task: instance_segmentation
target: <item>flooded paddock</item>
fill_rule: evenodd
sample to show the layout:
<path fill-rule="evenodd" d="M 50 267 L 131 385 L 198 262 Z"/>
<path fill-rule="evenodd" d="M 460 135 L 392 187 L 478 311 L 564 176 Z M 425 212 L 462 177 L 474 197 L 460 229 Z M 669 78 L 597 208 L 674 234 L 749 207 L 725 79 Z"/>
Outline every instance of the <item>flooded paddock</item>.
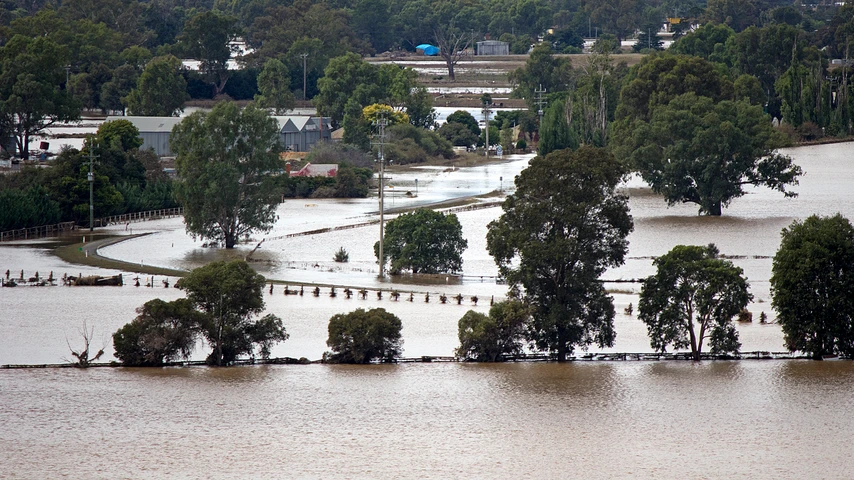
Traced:
<path fill-rule="evenodd" d="M 745 360 L 705 362 L 590 362 L 493 365 L 423 364 L 368 366 L 258 366 L 234 368 L 0 370 L 0 477 L 169 478 L 285 477 L 290 478 L 511 477 L 538 478 L 847 478 L 854 469 L 847 447 L 853 424 L 848 412 L 854 393 L 854 363 Z M 328 317 L 357 308 L 385 307 L 403 320 L 404 355 L 451 355 L 457 344 L 456 322 L 469 308 L 486 313 L 490 296 L 500 299 L 507 287 L 494 283 L 495 267 L 485 250 L 486 225 L 501 213 L 498 207 L 458 212 L 470 248 L 464 253 L 463 277 L 433 278 L 431 282 L 378 280 L 372 250 L 379 228 L 376 224 L 315 235 L 287 236 L 313 229 L 370 222 L 376 219 L 376 200 L 291 200 L 279 206 L 280 219 L 252 263 L 264 274 L 294 286 L 310 282 L 419 293 L 414 302 L 342 297 L 283 296 L 283 284 L 264 294 L 268 311 L 281 316 L 292 338 L 272 350 L 275 356 L 319 358 L 325 350 Z M 636 178 L 625 184 L 635 222 L 627 263 L 606 273 L 606 279 L 632 279 L 652 274 L 652 258 L 679 244 L 715 244 L 747 274 L 756 300 L 748 309 L 773 318 L 768 281 L 781 230 L 795 219 L 840 213 L 854 220 L 852 144 L 837 144 L 788 150 L 805 172 L 794 199 L 760 188 L 733 202 L 720 218 L 698 217 L 692 204 L 669 208 Z M 133 287 L 128 273 L 124 287 L 24 287 L 0 290 L 0 363 L 61 363 L 84 320 L 96 328 L 95 343 L 112 353 L 108 335 L 135 316 L 135 309 L 151 298 L 176 299 L 183 293 L 173 288 Z M 518 159 L 470 170 L 420 169 L 392 175 L 395 189 L 412 190 L 418 178 L 418 197 L 396 196 L 388 208 L 509 189 L 528 159 Z M 187 236 L 179 218 L 130 225 L 136 233 L 153 233 L 101 249 L 102 255 L 130 262 L 188 269 L 224 255 Z M 50 243 L 30 242 L 0 246 L 0 271 L 112 275 L 121 272 L 66 264 L 52 255 Z M 637 285 L 614 282 L 617 338 L 613 351 L 651 351 L 644 326 L 622 309 L 637 302 Z M 782 334 L 778 325 L 738 324 L 744 350 L 782 350 Z M 424 292 L 480 297 L 479 305 L 422 301 Z M 350 252 L 350 263 L 336 265 L 331 256 L 341 245 Z M 245 256 L 264 236 L 232 253 Z"/>

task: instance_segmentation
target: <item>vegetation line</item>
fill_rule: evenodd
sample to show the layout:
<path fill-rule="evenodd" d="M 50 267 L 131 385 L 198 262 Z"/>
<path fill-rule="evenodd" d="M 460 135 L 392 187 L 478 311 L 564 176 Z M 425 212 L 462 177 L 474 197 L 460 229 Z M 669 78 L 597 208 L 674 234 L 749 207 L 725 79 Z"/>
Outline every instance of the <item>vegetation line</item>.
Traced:
<path fill-rule="evenodd" d="M 689 352 L 667 353 L 641 353 L 623 352 L 621 353 L 607 353 L 589 354 L 567 358 L 568 361 L 649 361 L 672 360 L 694 360 Z M 794 360 L 809 359 L 809 357 L 796 355 L 789 352 L 778 352 L 754 351 L 752 352 L 743 352 L 738 356 L 703 354 L 703 360 Z M 326 363 L 322 360 L 309 360 L 305 358 L 278 357 L 269 359 L 241 360 L 236 360 L 229 366 L 274 365 L 305 365 Z M 403 357 L 392 363 L 478 363 L 468 361 L 452 356 L 429 356 Z M 77 368 L 77 364 L 69 363 L 58 364 L 8 364 L 0 365 L 0 369 L 33 369 L 56 368 Z M 507 358 L 505 363 L 557 361 L 548 354 L 525 354 L 511 358 Z M 162 367 L 176 367 L 209 366 L 205 361 L 175 361 L 163 363 Z M 125 367 L 120 362 L 108 362 L 90 363 L 87 367 Z"/>

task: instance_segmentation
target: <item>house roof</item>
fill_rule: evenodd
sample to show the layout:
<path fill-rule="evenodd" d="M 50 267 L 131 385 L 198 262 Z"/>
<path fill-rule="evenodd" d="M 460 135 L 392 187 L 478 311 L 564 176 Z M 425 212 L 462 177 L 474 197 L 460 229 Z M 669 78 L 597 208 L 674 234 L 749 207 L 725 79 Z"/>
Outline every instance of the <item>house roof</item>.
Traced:
<path fill-rule="evenodd" d="M 128 120 L 142 133 L 150 133 L 171 132 L 173 127 L 183 119 L 179 117 L 162 117 L 140 116 L 108 116 L 105 121 L 124 120 Z"/>

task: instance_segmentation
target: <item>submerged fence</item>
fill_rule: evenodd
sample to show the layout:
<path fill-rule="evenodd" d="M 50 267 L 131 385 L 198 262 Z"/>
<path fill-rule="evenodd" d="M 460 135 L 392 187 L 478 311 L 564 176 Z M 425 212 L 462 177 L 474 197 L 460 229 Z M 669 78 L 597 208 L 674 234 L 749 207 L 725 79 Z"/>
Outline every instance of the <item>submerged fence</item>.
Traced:
<path fill-rule="evenodd" d="M 0 232 L 0 242 L 19 240 L 34 239 L 58 236 L 75 230 L 88 228 L 88 225 L 84 226 L 78 225 L 74 222 L 64 222 L 57 224 L 40 226 L 6 231 Z M 103 227 L 116 224 L 123 224 L 139 222 L 156 219 L 179 216 L 183 216 L 183 207 L 162 209 L 140 212 L 130 213 L 94 219 L 94 227 Z"/>

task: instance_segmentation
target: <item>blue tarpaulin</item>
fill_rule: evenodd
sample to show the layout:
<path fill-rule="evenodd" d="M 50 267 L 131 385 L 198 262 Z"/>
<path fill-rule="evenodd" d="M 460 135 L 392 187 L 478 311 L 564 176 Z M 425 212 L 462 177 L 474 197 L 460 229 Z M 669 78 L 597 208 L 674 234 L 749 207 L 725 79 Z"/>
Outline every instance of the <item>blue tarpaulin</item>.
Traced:
<path fill-rule="evenodd" d="M 429 56 L 434 56 L 438 55 L 440 50 L 439 48 L 429 44 L 421 44 L 417 46 L 416 45 L 416 49 L 423 51 L 424 55 Z"/>

